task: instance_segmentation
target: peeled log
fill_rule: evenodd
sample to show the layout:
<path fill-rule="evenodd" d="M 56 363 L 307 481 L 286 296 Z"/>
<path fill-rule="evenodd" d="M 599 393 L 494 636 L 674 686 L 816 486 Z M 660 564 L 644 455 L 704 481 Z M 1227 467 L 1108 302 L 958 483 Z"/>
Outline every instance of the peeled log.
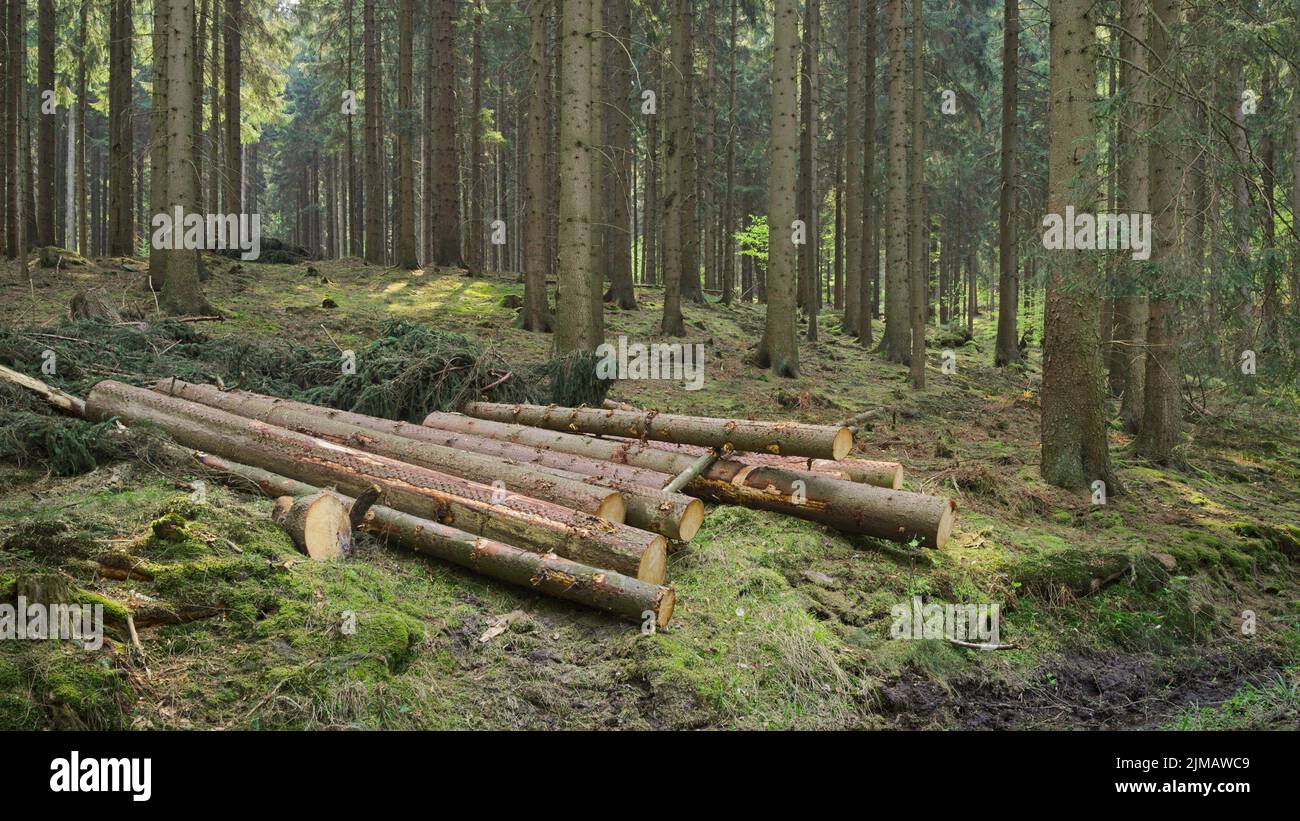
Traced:
<path fill-rule="evenodd" d="M 300 552 L 317 561 L 336 560 L 343 557 L 351 548 L 351 525 L 349 511 L 350 502 L 328 489 L 294 497 L 287 495 L 277 498 L 272 515 L 273 520 L 284 529 Z"/>
<path fill-rule="evenodd" d="M 732 459 L 721 459 L 683 489 L 689 494 L 713 502 L 781 512 L 804 519 L 821 522 L 850 533 L 860 533 L 905 543 L 915 536 L 927 547 L 943 547 L 952 529 L 956 509 L 951 500 L 834 479 L 814 472 L 764 467 L 755 475 L 757 468 Z M 438 412 L 427 415 L 424 425 L 574 453 L 674 474 L 689 468 L 695 456 L 642 442 L 577 435 Z M 795 504 L 793 481 L 803 479 L 807 502 Z"/>
<path fill-rule="evenodd" d="M 646 612 L 653 614 L 658 627 L 665 627 L 671 618 L 676 600 L 673 589 L 613 572 L 597 569 L 550 554 L 540 554 L 524 550 L 376 504 L 369 509 L 360 526 L 372 534 L 387 537 L 414 550 L 461 566 L 486 576 L 536 590 L 547 595 L 607 611 L 637 622 L 644 622 Z M 197 454 L 196 458 L 205 468 L 227 477 L 236 477 L 252 482 L 266 495 L 308 495 L 316 491 L 315 487 L 254 467 L 240 464 L 208 454 Z"/>
<path fill-rule="evenodd" d="M 501 495 L 494 488 L 382 456 L 371 454 L 201 405 L 111 381 L 97 383 L 85 404 L 92 421 L 118 417 L 127 422 L 154 424 L 188 447 L 220 455 L 319 486 L 333 486 L 352 496 L 364 492 L 371 484 L 380 486 L 392 508 L 541 553 L 552 552 L 579 562 L 613 570 L 658 584 L 665 574 L 666 541 L 663 537 L 546 502 L 512 494 Z"/>
<path fill-rule="evenodd" d="M 616 436 L 692 444 L 708 447 L 832 459 L 840 459 L 848 454 L 853 444 L 852 434 L 847 428 L 794 423 L 720 419 L 648 412 L 598 408 L 574 408 L 470 402 L 462 410 L 467 415 L 495 421 L 520 424 L 553 430 Z"/>
<path fill-rule="evenodd" d="M 687 542 L 694 537 L 704 517 L 704 503 L 685 494 L 671 494 L 658 490 L 670 477 L 630 466 L 420 426 L 241 391 L 222 391 L 215 387 L 165 378 L 154 387 L 156 391 L 372 452 L 479 481 L 502 479 L 511 489 L 577 509 L 583 494 L 594 495 L 603 507 L 602 517 Z M 614 519 L 615 503 L 620 519 Z"/>
<path fill-rule="evenodd" d="M 307 404 L 240 391 L 223 392 L 213 386 L 197 385 L 166 378 L 155 385 L 155 391 L 291 430 L 484 484 L 502 483 L 507 490 L 591 514 L 616 523 L 624 523 L 626 514 L 624 500 L 618 492 L 581 481 L 581 477 L 543 473 L 532 467 L 480 454 L 412 440 L 406 437 L 361 426 L 337 412 Z M 351 417 L 367 418 L 356 414 L 345 414 Z"/>

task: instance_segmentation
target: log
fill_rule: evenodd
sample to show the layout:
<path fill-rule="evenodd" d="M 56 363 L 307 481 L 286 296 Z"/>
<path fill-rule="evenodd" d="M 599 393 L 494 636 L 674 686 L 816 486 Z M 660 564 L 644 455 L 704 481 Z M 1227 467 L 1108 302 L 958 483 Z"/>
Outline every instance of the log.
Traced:
<path fill-rule="evenodd" d="M 351 502 L 331 490 L 322 490 L 296 497 L 285 495 L 277 498 L 271 518 L 284 529 L 300 552 L 317 561 L 333 561 L 344 557 L 352 547 L 350 507 Z"/>
<path fill-rule="evenodd" d="M 0 365 L 0 378 L 37 393 L 48 404 L 57 409 L 78 417 L 85 417 L 85 409 L 83 400 L 66 393 L 39 380 Z"/>
<path fill-rule="evenodd" d="M 885 488 L 898 489 L 902 488 L 903 472 L 902 465 L 896 462 L 849 458 L 837 460 L 815 459 L 760 453 L 747 453 L 737 459 L 742 462 L 799 471 L 810 471 L 842 479 Z M 621 437 L 615 437 L 623 441 L 678 453 L 684 453 L 693 458 L 701 457 L 711 452 L 708 448 L 690 445 L 647 441 L 643 443 Z"/>
<path fill-rule="evenodd" d="M 256 420 L 487 485 L 500 482 L 510 491 L 594 515 L 611 522 L 624 523 L 626 516 L 624 499 L 617 491 L 581 481 L 580 476 L 548 474 L 527 465 L 443 446 L 418 442 L 403 436 L 360 426 L 349 419 L 340 418 L 343 412 L 242 391 L 223 392 L 213 386 L 196 385 L 173 379 L 163 379 L 153 390 L 250 419 Z"/>
<path fill-rule="evenodd" d="M 666 538 L 550 503 L 514 494 L 501 495 L 495 488 L 370 453 L 147 390 L 105 380 L 95 385 L 86 403 L 87 413 L 94 421 L 118 417 L 131 424 L 156 424 L 181 445 L 245 462 L 316 486 L 333 486 L 350 496 L 364 492 L 371 484 L 378 485 L 393 508 L 536 552 L 553 552 L 567 558 L 660 584 L 665 576 Z"/>
<path fill-rule="evenodd" d="M 689 494 L 708 501 L 771 510 L 826 524 L 849 533 L 859 533 L 906 543 L 915 536 L 927 547 L 943 547 L 954 523 L 955 506 L 947 499 L 840 480 L 816 472 L 752 466 L 733 459 L 720 459 L 683 489 Z M 569 452 L 674 474 L 687 470 L 695 459 L 690 454 L 648 443 L 577 435 L 447 413 L 431 413 L 422 424 L 482 436 L 499 437 L 507 441 Z M 795 480 L 803 480 L 806 503 L 796 504 L 793 493 Z"/>
<path fill-rule="evenodd" d="M 157 391 L 364 450 L 476 480 L 500 478 L 519 491 L 581 510 L 571 500 L 574 485 L 601 497 L 609 520 L 613 518 L 614 498 L 627 524 L 685 542 L 693 538 L 704 518 L 704 505 L 698 498 L 657 490 L 670 479 L 666 475 L 629 466 L 431 428 L 240 391 L 222 391 L 215 387 L 165 378 L 154 387 Z M 547 493 L 554 486 L 569 493 Z"/>
<path fill-rule="evenodd" d="M 597 569 L 550 554 L 537 554 L 383 506 L 370 507 L 360 526 L 374 535 L 388 538 L 411 549 L 458 565 L 485 576 L 535 590 L 550 596 L 603 610 L 637 622 L 645 621 L 646 613 L 653 614 L 657 627 L 666 627 L 673 613 L 675 594 L 672 588 L 650 583 L 614 572 Z M 254 467 L 240 464 L 209 454 L 196 454 L 197 461 L 206 469 L 226 478 L 237 477 L 251 482 L 267 495 L 305 495 L 316 491 L 315 487 Z"/>
<path fill-rule="evenodd" d="M 853 444 L 852 434 L 847 428 L 784 422 L 728 420 L 660 413 L 597 408 L 574 408 L 470 402 L 462 410 L 467 415 L 495 421 L 521 424 L 555 430 L 685 443 L 709 447 L 793 455 L 817 458 L 840 459 L 849 453 Z"/>

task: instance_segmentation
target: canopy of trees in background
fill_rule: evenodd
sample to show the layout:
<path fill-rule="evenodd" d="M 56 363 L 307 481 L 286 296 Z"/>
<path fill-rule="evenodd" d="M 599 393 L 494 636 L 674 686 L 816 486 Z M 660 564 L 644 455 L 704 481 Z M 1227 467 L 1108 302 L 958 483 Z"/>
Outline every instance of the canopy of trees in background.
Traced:
<path fill-rule="evenodd" d="M 923 389 L 938 350 L 970 339 L 977 316 L 997 318 L 996 348 L 977 355 L 1010 367 L 1042 345 L 1043 475 L 1061 485 L 1113 482 L 1105 443 L 1113 396 L 1141 451 L 1161 461 L 1172 457 L 1189 393 L 1215 381 L 1295 383 L 1300 326 L 1300 83 L 1297 5 L 1279 0 L 1051 0 L 1047 3 L 985 0 L 332 0 L 0 0 L 3 250 L 10 259 L 53 245 L 92 256 L 144 256 L 166 311 L 206 311 L 199 254 L 151 247 L 151 215 L 178 207 L 206 214 L 261 214 L 263 230 L 321 258 L 357 257 L 376 265 L 453 267 L 470 276 L 517 271 L 526 285 L 521 327 L 554 334 L 559 350 L 592 349 L 602 341 L 605 304 L 638 311 L 638 292 L 653 288 L 665 336 L 685 336 L 684 303 L 718 311 L 739 300 L 768 306 L 753 363 L 795 377 L 801 345 L 832 333 L 910 367 L 913 387 Z M 1151 258 L 1044 249 L 1043 217 L 1075 213 L 1144 213 L 1152 216 Z"/>

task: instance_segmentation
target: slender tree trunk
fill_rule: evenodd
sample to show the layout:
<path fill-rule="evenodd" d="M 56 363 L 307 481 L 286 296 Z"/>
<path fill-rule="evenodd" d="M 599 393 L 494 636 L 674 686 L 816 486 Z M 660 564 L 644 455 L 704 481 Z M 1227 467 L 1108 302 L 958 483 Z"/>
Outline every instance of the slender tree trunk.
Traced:
<path fill-rule="evenodd" d="M 76 115 L 74 124 L 76 148 L 74 161 L 75 199 L 75 250 L 84 255 L 91 254 L 88 239 L 87 185 L 86 174 L 86 117 L 88 108 L 86 50 L 89 23 L 88 16 L 90 3 L 82 3 L 79 10 L 78 27 L 76 87 Z M 69 237 L 73 236 L 74 228 L 69 226 Z"/>
<path fill-rule="evenodd" d="M 406 270 L 413 270 L 419 267 L 416 240 L 415 213 L 415 153 L 416 136 L 413 128 L 418 120 L 414 107 L 412 82 L 414 23 L 414 0 L 401 0 L 399 8 L 397 77 L 398 111 L 395 136 L 398 172 L 394 228 L 395 236 L 395 265 Z"/>
<path fill-rule="evenodd" d="M 241 131 L 242 25 L 242 0 L 225 0 L 224 39 L 225 137 L 225 163 L 224 197 L 225 214 L 244 214 L 243 195 L 243 165 Z"/>
<path fill-rule="evenodd" d="M 547 184 L 547 147 L 549 127 L 549 83 L 550 67 L 547 47 L 550 0 L 531 0 L 530 77 L 528 110 L 526 215 L 524 225 L 524 260 L 525 286 L 524 307 L 520 316 L 521 326 L 529 331 L 548 332 L 552 331 L 552 319 L 546 287 L 546 216 L 548 199 Z"/>
<path fill-rule="evenodd" d="M 610 65 L 606 65 L 606 72 L 611 81 L 608 122 L 610 159 L 613 171 L 611 184 L 607 193 L 611 226 L 606 231 L 610 262 L 609 274 L 611 286 L 608 298 L 624 310 L 638 310 L 633 281 L 629 206 L 631 184 L 632 124 L 628 98 L 631 81 L 631 64 L 624 48 L 631 49 L 631 29 L 630 0 L 615 0 L 607 3 L 606 24 L 612 41 L 606 52 Z"/>
<path fill-rule="evenodd" d="M 209 100 L 209 116 L 207 137 L 209 154 L 208 169 L 207 209 L 210 214 L 221 214 L 221 186 L 224 175 L 220 162 L 221 152 L 221 132 L 220 125 L 221 103 L 221 82 L 223 67 L 221 51 L 223 10 L 220 0 L 211 0 L 210 63 L 208 84 L 210 93 Z"/>
<path fill-rule="evenodd" d="M 111 8 L 109 102 L 110 107 L 109 186 L 109 242 L 108 253 L 112 256 L 126 256 L 134 253 L 133 187 L 132 161 L 134 157 L 132 97 L 133 75 L 133 0 L 113 0 Z"/>
<path fill-rule="evenodd" d="M 795 285 L 798 248 L 791 240 L 792 224 L 796 217 L 796 196 L 799 132 L 799 18 L 797 0 L 776 0 L 773 27 L 771 140 L 769 149 L 768 196 L 769 231 L 768 242 L 767 304 L 764 333 L 758 349 L 757 364 L 763 368 L 770 368 L 779 376 L 794 377 L 799 375 Z"/>
<path fill-rule="evenodd" d="M 593 323 L 592 303 L 600 303 L 600 291 L 594 288 L 597 279 L 591 269 L 591 194 L 593 182 L 592 111 L 592 81 L 591 68 L 596 37 L 593 27 L 593 0 L 563 0 L 563 70 L 560 118 L 560 144 L 559 309 L 566 319 L 556 324 L 555 349 L 562 354 L 577 350 L 593 351 L 603 340 L 603 327 Z"/>
<path fill-rule="evenodd" d="M 374 0 L 364 0 L 363 14 L 364 92 L 365 125 L 364 144 L 365 166 L 365 223 L 364 256 L 366 263 L 383 266 L 386 259 L 383 223 L 385 200 L 383 192 L 384 172 L 382 127 L 380 120 L 381 87 L 378 63 L 378 34 Z"/>
<path fill-rule="evenodd" d="M 736 229 L 735 206 L 735 175 L 737 130 L 736 119 L 736 105 L 737 69 L 736 65 L 738 0 L 730 0 L 730 19 L 728 61 L 728 116 L 726 158 L 726 187 L 722 223 L 724 236 L 722 258 L 722 291 L 721 300 L 724 305 L 731 305 L 735 288 L 735 233 Z"/>
<path fill-rule="evenodd" d="M 1004 22 L 1001 145 L 1001 185 L 999 193 L 999 307 L 994 365 L 1001 367 L 1020 361 L 1018 326 L 1018 296 L 1019 292 L 1017 242 L 1015 229 L 1017 178 L 1016 162 L 1018 148 L 1017 115 L 1019 13 L 1019 0 L 1004 0 Z"/>
<path fill-rule="evenodd" d="M 695 121 L 696 112 L 693 4 L 687 1 L 685 9 L 677 14 L 674 25 L 675 33 L 678 21 L 682 22 L 683 38 L 680 60 L 674 52 L 674 61 L 680 91 L 679 104 L 682 108 L 682 114 L 677 123 L 681 130 L 678 135 L 681 224 L 681 298 L 697 304 L 704 304 L 700 266 L 699 183 Z"/>
<path fill-rule="evenodd" d="M 820 17 L 820 0 L 808 0 L 803 35 L 801 82 L 802 86 L 801 113 L 802 118 L 800 184 L 800 209 L 806 230 L 806 243 L 799 248 L 800 268 L 798 282 L 801 291 L 799 300 L 807 314 L 807 337 L 811 342 L 817 339 L 817 309 L 820 296 L 818 262 L 820 246 L 820 199 L 817 182 L 817 154 L 819 103 L 819 65 L 818 48 Z"/>
<path fill-rule="evenodd" d="M 455 84 L 456 78 L 453 35 L 454 0 L 430 0 L 432 20 L 433 81 L 433 121 L 426 126 L 434 138 L 434 197 L 430 205 L 431 221 L 431 261 L 438 266 L 461 268 L 465 265 L 461 249 L 461 229 L 459 213 L 460 184 L 458 173 L 459 163 L 458 159 Z"/>
<path fill-rule="evenodd" d="M 906 33 L 902 0 L 888 0 L 889 79 L 888 106 L 887 186 L 885 210 L 887 214 L 885 316 L 886 332 L 881 341 L 880 351 L 889 362 L 909 363 L 911 353 L 909 307 L 910 299 L 909 260 L 907 230 L 907 102 L 905 53 Z"/>
<path fill-rule="evenodd" d="M 1151 87 L 1153 132 L 1158 135 L 1149 148 L 1152 263 L 1159 271 L 1149 303 L 1143 410 L 1140 433 L 1135 443 L 1136 451 L 1159 463 L 1168 463 L 1180 438 L 1182 377 L 1179 363 L 1177 320 L 1174 301 L 1167 294 L 1184 275 L 1181 230 L 1182 151 L 1173 135 L 1177 101 L 1170 89 L 1179 57 L 1176 32 L 1182 20 L 1179 0 L 1157 0 L 1150 6 L 1152 15 L 1149 35 L 1151 72 L 1163 80 Z"/>
<path fill-rule="evenodd" d="M 845 138 L 845 249 L 846 265 L 844 279 L 844 288 L 846 293 L 841 331 L 845 335 L 858 336 L 862 302 L 859 295 L 863 289 L 862 275 L 865 256 L 862 251 L 864 225 L 862 215 L 864 200 L 862 195 L 863 167 L 860 151 L 863 143 L 871 141 L 871 135 L 860 131 L 859 107 L 865 101 L 871 106 L 874 102 L 864 98 L 860 88 L 861 64 L 861 0 L 847 0 L 847 26 L 846 69 L 847 73 Z M 874 12 L 874 4 L 869 0 L 869 13 Z"/>
<path fill-rule="evenodd" d="M 1111 493 L 1119 491 L 1109 460 L 1099 324 L 1100 299 L 1096 286 L 1098 275 L 1096 258 L 1085 252 L 1049 251 L 1044 318 L 1044 348 L 1041 408 L 1041 474 L 1048 483 L 1064 487 L 1086 487 L 1096 480 L 1104 481 Z M 1051 0 L 1050 19 L 1049 214 L 1064 216 L 1067 205 L 1086 212 L 1092 205 L 1093 154 L 1083 146 L 1092 144 L 1096 131 L 1092 108 L 1096 91 L 1095 62 L 1096 37 L 1089 0 Z"/>
<path fill-rule="evenodd" d="M 665 164 L 665 190 L 663 200 L 663 251 L 664 303 L 661 331 L 665 336 L 685 336 L 685 326 L 680 304 L 688 289 L 686 279 L 699 274 L 688 266 L 689 235 L 695 232 L 694 207 L 695 199 L 694 176 L 686 170 L 693 156 L 693 133 L 689 78 L 692 68 L 691 10 L 689 0 L 670 0 L 672 9 L 670 61 L 662 67 L 668 96 L 669 119 L 666 131 Z"/>
<path fill-rule="evenodd" d="M 874 175 L 876 154 L 875 139 L 877 124 L 876 101 L 877 25 L 878 0 L 867 0 L 865 8 L 867 19 L 865 30 L 866 46 L 863 58 L 865 77 L 861 98 L 864 115 L 861 136 L 863 146 L 861 183 L 859 196 L 861 203 L 861 228 L 860 253 L 857 259 L 850 257 L 846 262 L 846 296 L 845 309 L 847 313 L 851 301 L 857 302 L 856 321 L 859 344 L 868 348 L 873 342 L 873 321 L 877 306 L 876 292 L 879 275 Z M 857 266 L 859 271 L 856 290 L 848 288 L 848 266 Z"/>
<path fill-rule="evenodd" d="M 39 174 L 36 194 L 37 208 L 36 216 L 37 228 L 36 241 L 39 246 L 55 245 L 55 204 L 56 198 L 55 175 L 56 161 L 55 111 L 45 112 L 44 93 L 54 91 L 55 0 L 38 0 L 38 36 L 37 81 L 39 105 L 39 114 L 37 123 L 38 145 L 37 159 Z"/>
<path fill-rule="evenodd" d="M 918 390 L 925 388 L 925 334 L 928 312 L 928 216 L 923 185 L 924 163 L 924 110 L 922 100 L 924 84 L 923 49 L 923 0 L 912 0 L 912 60 L 910 169 L 909 178 L 911 264 L 909 313 L 910 317 L 910 367 L 912 387 Z"/>

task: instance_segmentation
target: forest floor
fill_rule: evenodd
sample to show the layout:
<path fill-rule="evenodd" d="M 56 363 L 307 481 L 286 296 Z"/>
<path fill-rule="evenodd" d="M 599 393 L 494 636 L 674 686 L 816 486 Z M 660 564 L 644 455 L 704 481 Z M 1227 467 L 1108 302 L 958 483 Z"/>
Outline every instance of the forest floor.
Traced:
<path fill-rule="evenodd" d="M 1173 469 L 1134 458 L 1126 434 L 1112 429 L 1112 451 L 1124 488 L 1103 503 L 1043 484 L 1037 466 L 1041 350 L 1031 346 L 1025 367 L 993 369 L 991 319 L 977 320 L 974 340 L 958 349 L 956 374 L 940 372 L 938 339 L 930 353 L 929 388 L 913 394 L 904 368 L 884 363 L 838 333 L 835 313 L 822 313 L 821 342 L 801 344 L 802 377 L 779 380 L 745 361 L 763 326 L 757 305 L 685 307 L 689 340 L 707 344 L 707 379 L 696 393 L 669 382 L 620 382 L 610 396 L 644 407 L 692 414 L 831 422 L 877 406 L 887 411 L 859 434 L 857 455 L 903 462 L 908 489 L 951 496 L 960 508 L 954 538 L 939 552 L 845 536 L 818 525 L 759 511 L 712 506 L 697 539 L 669 559 L 678 603 L 670 626 L 650 636 L 633 625 L 371 541 L 339 565 L 304 562 L 269 519 L 270 501 L 222 487 L 194 499 L 186 475 L 136 460 L 119 460 L 78 476 L 58 477 L 40 465 L 0 464 L 0 583 L 32 572 L 59 572 L 112 606 L 213 607 L 221 616 L 142 630 L 143 662 L 114 640 L 95 653 L 64 642 L 0 641 L 0 728 L 1267 728 L 1300 726 L 1300 436 L 1294 395 L 1209 391 Z M 516 330 L 503 298 L 523 293 L 516 276 L 407 273 L 346 260 L 305 265 L 215 264 L 207 294 L 229 319 L 197 328 L 209 335 L 364 344 L 393 316 L 467 334 L 515 362 L 544 360 L 551 337 Z M 59 322 L 73 293 L 90 286 L 139 304 L 138 277 L 113 260 L 99 260 L 99 270 L 36 271 L 31 279 L 11 263 L 0 276 L 5 321 L 27 325 Z M 1001 604 L 1001 651 L 978 651 L 939 640 L 891 640 L 891 608 L 916 596 L 935 602 Z M 82 569 L 85 558 L 121 545 L 163 567 L 152 581 L 97 579 Z M 606 310 L 607 337 L 649 342 L 658 326 L 661 291 L 639 288 L 641 311 Z M 347 610 L 357 614 L 354 635 L 340 629 Z M 168 514 L 179 530 L 151 526 Z"/>

